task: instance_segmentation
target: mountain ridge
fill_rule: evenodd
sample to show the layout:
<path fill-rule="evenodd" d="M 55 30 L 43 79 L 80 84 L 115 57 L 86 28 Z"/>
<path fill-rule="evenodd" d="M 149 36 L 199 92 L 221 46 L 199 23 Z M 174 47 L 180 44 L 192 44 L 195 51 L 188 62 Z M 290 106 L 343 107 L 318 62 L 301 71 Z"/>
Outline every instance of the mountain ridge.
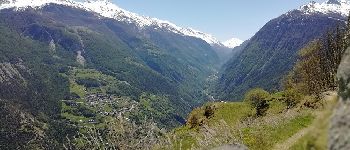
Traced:
<path fill-rule="evenodd" d="M 258 87 L 271 91 L 280 89 L 282 85 L 282 79 L 290 70 L 298 58 L 297 51 L 307 44 L 309 42 L 320 37 L 330 30 L 337 26 L 343 27 L 346 19 L 342 10 L 350 6 L 347 1 L 342 1 L 341 5 L 337 4 L 318 3 L 313 2 L 308 5 L 313 6 L 318 6 L 314 8 L 323 8 L 321 9 L 313 9 L 313 7 L 307 7 L 307 9 L 294 9 L 278 17 L 271 20 L 262 27 L 251 39 L 240 55 L 228 61 L 223 68 L 221 75 L 218 80 L 217 91 L 219 99 L 232 100 L 238 100 L 242 98 L 244 93 L 251 88 Z M 302 6 L 301 8 L 306 8 Z"/>
<path fill-rule="evenodd" d="M 342 16 L 346 16 L 349 14 L 350 8 L 350 2 L 346 0 L 329 0 L 322 3 L 318 3 L 313 1 L 305 5 L 303 5 L 298 9 L 297 10 L 301 11 L 306 14 L 320 13 L 321 14 L 328 14 L 332 13 L 337 14 L 341 14 Z"/>
<path fill-rule="evenodd" d="M 82 9 L 88 11 L 94 12 L 106 18 L 110 18 L 128 23 L 133 23 L 137 25 L 140 29 L 144 29 L 146 27 L 152 27 L 155 29 L 159 28 L 160 29 L 165 29 L 171 32 L 184 36 L 188 36 L 195 37 L 201 39 L 205 41 L 212 46 L 220 46 L 225 47 L 225 45 L 223 44 L 213 36 L 209 34 L 190 28 L 180 27 L 171 22 L 137 14 L 126 10 L 121 8 L 115 4 L 112 3 L 108 0 L 93 0 L 95 1 L 90 0 L 82 2 L 78 2 L 73 0 L 6 0 L 0 5 L 0 9 L 9 9 L 13 8 L 18 11 L 27 9 L 29 7 L 37 9 L 47 5 L 51 3 L 56 4 Z"/>

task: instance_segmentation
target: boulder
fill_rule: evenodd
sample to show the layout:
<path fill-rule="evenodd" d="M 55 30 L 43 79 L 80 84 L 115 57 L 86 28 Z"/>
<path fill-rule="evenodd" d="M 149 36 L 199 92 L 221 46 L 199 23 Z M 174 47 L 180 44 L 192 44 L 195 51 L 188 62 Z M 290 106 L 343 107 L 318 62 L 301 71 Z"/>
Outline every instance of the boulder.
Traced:
<path fill-rule="evenodd" d="M 330 125 L 329 144 L 329 149 L 332 150 L 349 150 L 350 148 L 350 48 L 348 48 L 339 67 L 338 71 L 337 76 L 339 80 L 339 100 L 338 105 L 334 112 Z"/>

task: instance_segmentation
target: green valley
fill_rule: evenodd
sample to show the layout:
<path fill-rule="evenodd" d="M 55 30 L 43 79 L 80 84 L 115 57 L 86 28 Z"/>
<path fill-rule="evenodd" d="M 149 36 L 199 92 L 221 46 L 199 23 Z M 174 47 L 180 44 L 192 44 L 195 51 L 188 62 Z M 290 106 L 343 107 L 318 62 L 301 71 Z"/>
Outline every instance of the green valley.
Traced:
<path fill-rule="evenodd" d="M 181 27 L 172 22 L 131 12 L 116 5 L 114 0 L 0 0 L 0 119 L 0 150 L 22 149 L 27 150 L 57 149 L 74 150 L 247 150 L 346 150 L 350 149 L 350 113 L 349 108 L 350 78 L 350 0 L 327 0 L 323 3 L 311 2 L 296 8 L 304 1 L 283 2 L 256 1 L 252 4 L 246 1 L 204 2 L 186 1 L 182 0 L 156 4 L 152 1 L 131 1 L 119 2 L 125 8 L 143 7 L 140 11 L 148 15 L 152 12 L 175 21 L 183 26 L 197 26 L 206 31 L 217 32 L 216 36 L 188 27 Z M 234 37 L 227 41 L 219 41 L 232 35 L 233 27 L 239 37 L 246 41 Z M 263 26 L 262 21 L 270 20 Z"/>

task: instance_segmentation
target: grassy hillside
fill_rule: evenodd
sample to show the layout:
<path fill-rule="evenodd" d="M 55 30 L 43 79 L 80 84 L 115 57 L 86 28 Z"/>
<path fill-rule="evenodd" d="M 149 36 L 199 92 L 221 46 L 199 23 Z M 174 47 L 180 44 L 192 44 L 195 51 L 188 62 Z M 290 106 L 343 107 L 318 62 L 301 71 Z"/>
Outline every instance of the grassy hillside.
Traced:
<path fill-rule="evenodd" d="M 265 150 L 276 148 L 276 146 L 287 146 L 293 149 L 305 149 L 305 142 L 316 142 L 317 146 L 322 148 L 326 148 L 325 141 L 326 127 L 328 122 L 323 121 L 329 117 L 335 103 L 335 99 L 325 101 L 321 100 L 316 103 L 317 108 L 310 108 L 303 105 L 309 101 L 307 97 L 303 98 L 297 106 L 288 109 L 287 105 L 283 100 L 283 93 L 272 94 L 268 99 L 269 107 L 265 116 L 257 117 L 255 111 L 245 102 L 223 102 L 209 103 L 201 107 L 194 110 L 189 116 L 186 125 L 171 132 L 168 136 L 172 144 L 169 148 L 180 149 L 208 149 L 227 144 L 240 143 L 246 145 L 249 149 L 256 150 L 267 149 Z M 301 131 L 311 127 L 317 130 L 311 130 L 306 134 L 302 134 L 302 138 L 297 138 L 294 143 L 284 143 Z M 317 141 L 312 141 L 316 134 Z"/>
<path fill-rule="evenodd" d="M 314 112 L 318 115 L 312 125 L 307 128 L 310 128 L 297 139 L 295 139 L 295 143 L 289 143 L 288 148 L 291 150 L 304 150 L 309 149 L 326 150 L 328 149 L 329 133 L 330 124 L 333 111 L 336 105 L 337 100 L 337 96 L 333 95 L 327 97 L 324 108 L 320 109 L 321 110 Z"/>

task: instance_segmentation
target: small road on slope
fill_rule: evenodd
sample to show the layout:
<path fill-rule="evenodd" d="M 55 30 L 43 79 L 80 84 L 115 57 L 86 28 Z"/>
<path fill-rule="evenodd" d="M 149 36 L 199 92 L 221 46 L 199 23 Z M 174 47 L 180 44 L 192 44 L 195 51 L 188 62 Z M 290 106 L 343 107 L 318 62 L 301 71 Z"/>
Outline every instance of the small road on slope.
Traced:
<path fill-rule="evenodd" d="M 292 146 L 300 139 L 310 132 L 317 128 L 317 120 L 321 120 L 320 119 L 324 120 L 327 110 L 320 111 L 318 110 L 314 113 L 316 117 L 312 124 L 308 127 L 301 130 L 285 141 L 282 142 L 284 143 L 280 143 L 276 144 L 273 150 L 287 150 Z M 332 109 L 333 107 L 326 104 L 331 103 L 332 103 L 331 101 L 335 100 L 336 96 L 337 98 L 337 93 L 335 92 L 328 92 L 325 97 L 324 100 L 324 102 L 326 106 L 324 109 Z"/>

